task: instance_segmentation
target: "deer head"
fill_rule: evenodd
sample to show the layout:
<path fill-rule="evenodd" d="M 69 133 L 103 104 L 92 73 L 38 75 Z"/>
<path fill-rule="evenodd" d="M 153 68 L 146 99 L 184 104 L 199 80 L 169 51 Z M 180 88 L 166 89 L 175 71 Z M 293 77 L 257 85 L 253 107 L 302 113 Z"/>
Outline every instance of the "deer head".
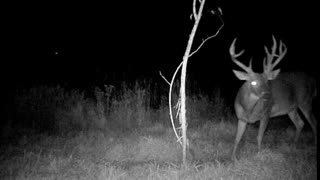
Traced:
<path fill-rule="evenodd" d="M 277 43 L 273 35 L 273 45 L 270 53 L 265 46 L 265 50 L 267 55 L 263 62 L 264 72 L 262 73 L 255 73 L 252 69 L 252 59 L 250 60 L 249 67 L 245 65 L 236 59 L 243 54 L 245 50 L 241 50 L 239 53 L 235 53 L 235 45 L 236 39 L 234 39 L 230 47 L 229 52 L 231 56 L 232 61 L 244 70 L 245 72 L 234 70 L 233 71 L 238 79 L 247 81 L 246 84 L 248 91 L 251 92 L 252 100 L 263 97 L 265 95 L 271 93 L 268 83 L 269 80 L 273 80 L 277 77 L 281 70 L 279 69 L 274 70 L 275 66 L 282 60 L 286 53 L 287 49 L 284 44 L 280 40 L 279 54 L 276 54 Z"/>

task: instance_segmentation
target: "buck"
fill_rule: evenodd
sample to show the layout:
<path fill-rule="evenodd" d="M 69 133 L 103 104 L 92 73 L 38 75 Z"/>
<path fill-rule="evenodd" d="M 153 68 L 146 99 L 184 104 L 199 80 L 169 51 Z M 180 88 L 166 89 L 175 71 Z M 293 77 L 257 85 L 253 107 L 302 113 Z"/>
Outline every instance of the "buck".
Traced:
<path fill-rule="evenodd" d="M 316 121 L 312 111 L 312 102 L 316 94 L 316 87 L 315 80 L 311 77 L 301 72 L 292 72 L 280 73 L 280 69 L 273 70 L 284 57 L 287 51 L 285 44 L 280 41 L 279 49 L 277 47 L 277 43 L 273 35 L 273 45 L 270 53 L 267 47 L 265 47 L 266 56 L 263 61 L 263 73 L 255 73 L 252 69 L 252 61 L 251 59 L 248 67 L 236 59 L 243 54 L 244 50 L 240 51 L 239 53 L 235 53 L 235 45 L 236 39 L 234 39 L 230 47 L 229 51 L 232 61 L 244 70 L 245 72 L 234 70 L 233 71 L 237 78 L 241 80 L 246 80 L 240 88 L 235 99 L 234 106 L 236 115 L 238 119 L 238 125 L 232 157 L 236 159 L 236 150 L 248 123 L 253 123 L 260 120 L 259 130 L 257 138 L 258 146 L 258 150 L 261 151 L 261 142 L 269 120 L 269 118 L 287 114 L 296 128 L 296 133 L 294 138 L 294 142 L 297 143 L 301 131 L 304 125 L 301 115 L 297 112 L 299 108 L 300 110 L 310 124 L 315 137 L 315 141 L 317 141 L 317 136 Z"/>

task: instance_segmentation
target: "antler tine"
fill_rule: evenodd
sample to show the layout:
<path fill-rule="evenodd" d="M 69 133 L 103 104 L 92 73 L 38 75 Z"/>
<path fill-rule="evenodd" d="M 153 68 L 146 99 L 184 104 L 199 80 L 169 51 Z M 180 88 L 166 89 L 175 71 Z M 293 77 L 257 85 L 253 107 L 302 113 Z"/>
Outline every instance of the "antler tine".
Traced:
<path fill-rule="evenodd" d="M 280 62 L 286 53 L 287 49 L 283 42 L 281 40 L 280 43 L 279 50 L 279 54 L 276 54 L 277 44 L 276 40 L 274 36 L 272 36 L 273 41 L 273 45 L 271 49 L 271 52 L 269 52 L 268 48 L 265 46 L 264 48 L 267 55 L 267 58 L 264 58 L 263 67 L 264 65 L 264 71 L 267 72 L 271 72 L 276 65 Z M 273 61 L 274 57 L 278 57 L 277 58 L 274 63 Z"/>
<path fill-rule="evenodd" d="M 277 55 L 277 59 L 276 60 L 272 65 L 272 69 L 280 62 L 285 55 L 287 51 L 287 49 L 285 45 L 281 40 L 280 42 L 279 51 L 279 55 Z"/>
<path fill-rule="evenodd" d="M 250 58 L 249 67 L 250 70 L 252 70 L 252 58 Z"/>
<path fill-rule="evenodd" d="M 271 54 L 266 46 L 264 46 L 265 51 L 267 55 L 268 56 L 264 58 L 263 63 L 263 67 L 265 72 L 269 72 L 272 68 L 271 69 L 272 65 L 272 60 L 274 55 L 273 54 L 272 52 Z M 273 47 L 272 50 L 273 52 Z"/>
<path fill-rule="evenodd" d="M 248 67 L 236 59 L 237 57 L 241 56 L 244 52 L 244 50 L 242 50 L 238 53 L 235 53 L 235 46 L 236 38 L 235 38 L 232 43 L 230 47 L 229 52 L 231 56 L 232 61 L 235 63 L 244 70 L 249 73 L 253 72 L 252 71 L 252 69 L 251 65 L 252 63 L 250 59 L 250 65 Z"/>
<path fill-rule="evenodd" d="M 276 55 L 277 42 L 273 34 L 272 36 L 273 42 L 272 51 L 272 55 Z"/>
<path fill-rule="evenodd" d="M 274 36 L 272 36 L 273 42 L 272 49 L 271 47 L 271 51 L 270 53 L 268 49 L 265 45 L 264 48 L 267 55 L 266 63 L 264 63 L 264 70 L 267 71 L 271 71 L 272 69 L 272 62 L 273 58 L 275 55 L 277 43 Z"/>
<path fill-rule="evenodd" d="M 267 68 L 268 66 L 268 65 L 266 61 L 267 60 L 266 57 L 264 57 L 263 62 L 264 73 L 265 72 L 269 71 L 268 70 Z"/>
<path fill-rule="evenodd" d="M 236 58 L 237 57 L 241 56 L 244 52 L 244 50 L 240 51 L 237 55 L 235 52 L 235 43 L 237 39 L 238 38 L 235 38 L 232 43 L 230 47 L 229 52 L 231 55 L 231 56 Z"/>

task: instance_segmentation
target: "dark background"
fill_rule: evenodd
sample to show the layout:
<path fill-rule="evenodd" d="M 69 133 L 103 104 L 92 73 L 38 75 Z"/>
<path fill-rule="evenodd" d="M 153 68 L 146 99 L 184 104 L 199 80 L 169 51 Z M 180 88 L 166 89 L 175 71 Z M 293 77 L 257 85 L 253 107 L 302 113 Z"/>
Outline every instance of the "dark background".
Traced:
<path fill-rule="evenodd" d="M 159 75 L 159 70 L 169 79 L 177 66 L 181 62 L 194 21 L 189 19 L 192 14 L 192 0 L 160 1 L 141 1 L 113 1 L 101 3 L 88 2 L 61 3 L 57 1 L 48 1 L 41 3 L 3 4 L 2 27 L 1 73 L 3 89 L 6 93 L 11 92 L 15 89 L 33 86 L 41 84 L 64 84 L 79 88 L 84 88 L 98 84 L 110 84 L 125 79 L 132 81 L 138 78 L 150 78 L 155 82 L 166 84 Z M 272 35 L 284 42 L 288 49 L 287 54 L 279 66 L 284 71 L 298 70 L 305 71 L 319 77 L 318 62 L 318 31 L 316 27 L 318 23 L 318 15 L 315 2 L 309 1 L 278 1 L 274 0 L 246 1 L 207 0 L 202 20 L 195 38 L 194 50 L 201 40 L 214 33 L 222 25 L 217 15 L 213 15 L 209 12 L 220 7 L 223 13 L 222 17 L 225 25 L 218 36 L 205 44 L 200 51 L 189 59 L 188 70 L 190 79 L 197 82 L 200 88 L 210 90 L 216 87 L 221 87 L 227 96 L 234 97 L 241 83 L 232 73 L 232 69 L 240 69 L 232 63 L 228 53 L 229 46 L 234 38 L 238 38 L 236 51 L 245 48 L 246 52 L 241 59 L 246 65 L 253 56 L 253 69 L 258 72 L 262 70 L 262 61 L 265 54 L 263 45 L 272 46 Z"/>

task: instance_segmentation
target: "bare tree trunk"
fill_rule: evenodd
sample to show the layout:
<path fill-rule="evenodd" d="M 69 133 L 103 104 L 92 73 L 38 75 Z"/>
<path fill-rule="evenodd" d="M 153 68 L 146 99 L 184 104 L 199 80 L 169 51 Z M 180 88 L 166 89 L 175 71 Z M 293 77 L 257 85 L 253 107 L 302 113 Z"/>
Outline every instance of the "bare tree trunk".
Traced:
<path fill-rule="evenodd" d="M 215 34 L 208 37 L 203 41 L 197 49 L 190 54 L 193 41 L 195 34 L 201 18 L 205 0 L 193 0 L 193 17 L 195 21 L 193 28 L 190 35 L 185 53 L 183 57 L 183 60 L 177 68 L 170 82 L 160 73 L 160 74 L 164 79 L 170 86 L 169 93 L 169 112 L 172 125 L 175 134 L 177 138 L 179 143 L 182 144 L 183 150 L 183 164 L 186 168 L 187 163 L 186 158 L 187 148 L 189 144 L 187 137 L 187 129 L 186 108 L 186 88 L 185 90 L 188 57 L 189 58 L 198 51 L 206 41 L 214 37 L 216 37 L 224 25 L 224 23 L 220 15 L 222 15 L 222 10 L 218 7 L 219 12 L 213 11 L 210 12 L 214 14 L 218 14 L 222 24 Z M 172 107 L 171 103 L 172 89 L 175 78 L 178 71 L 182 66 L 180 90 L 180 96 L 176 106 L 177 110 L 177 114 L 179 114 L 179 122 L 181 127 L 176 129 L 174 123 L 174 119 L 172 113 Z M 196 6 L 196 5 L 197 1 L 201 3 L 198 12 Z M 180 134 L 175 130 L 180 129 Z"/>
<path fill-rule="evenodd" d="M 204 6 L 205 0 L 202 0 L 200 6 L 199 11 L 200 12 L 196 13 L 196 0 L 194 0 L 193 7 L 193 14 L 195 19 L 195 23 L 191 32 L 186 50 L 183 59 L 181 77 L 180 95 L 181 101 L 181 107 L 180 114 L 179 116 L 182 130 L 183 158 L 183 165 L 187 165 L 186 157 L 187 147 L 188 142 L 186 133 L 187 131 L 187 125 L 186 120 L 187 122 L 186 115 L 186 92 L 185 88 L 186 80 L 187 64 L 192 45 L 195 34 L 201 18 L 202 12 Z"/>

